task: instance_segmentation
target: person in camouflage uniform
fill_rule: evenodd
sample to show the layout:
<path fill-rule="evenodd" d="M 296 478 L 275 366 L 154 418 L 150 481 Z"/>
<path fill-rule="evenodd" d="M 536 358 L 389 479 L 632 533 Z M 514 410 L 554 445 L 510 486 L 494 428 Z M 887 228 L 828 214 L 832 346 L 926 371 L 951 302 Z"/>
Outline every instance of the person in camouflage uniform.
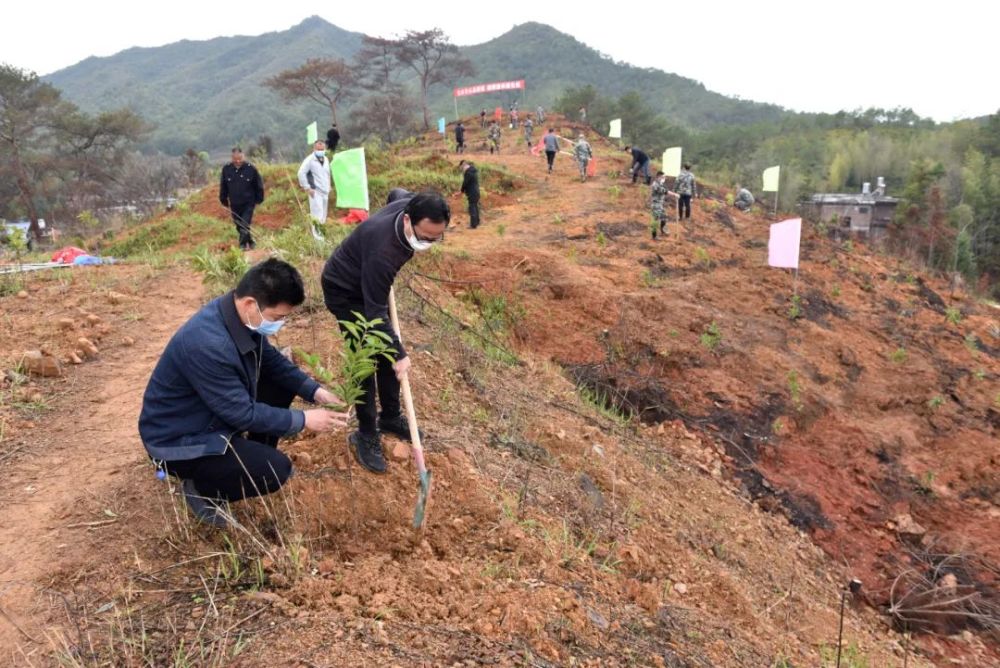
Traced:
<path fill-rule="evenodd" d="M 540 104 L 536 110 L 536 114 L 537 122 L 540 124 L 544 123 L 545 117 L 544 109 Z"/>
<path fill-rule="evenodd" d="M 679 196 L 678 205 L 678 220 L 690 219 L 691 215 L 691 200 L 696 192 L 696 181 L 694 176 L 690 171 L 691 165 L 687 162 L 680 173 L 675 180 L 675 189 Z"/>
<path fill-rule="evenodd" d="M 653 240 L 657 238 L 657 223 L 659 233 L 665 236 L 667 232 L 666 226 L 668 219 L 666 203 L 667 197 L 675 197 L 678 195 L 669 190 L 666 183 L 666 177 L 662 171 L 658 171 L 655 178 L 651 184 L 651 189 L 650 198 L 653 223 L 651 231 Z"/>
<path fill-rule="evenodd" d="M 581 177 L 581 182 L 585 182 L 587 175 L 587 167 L 589 162 L 593 156 L 593 152 L 591 146 L 587 141 L 584 134 L 581 132 L 574 147 L 574 154 L 579 166 Z"/>
<path fill-rule="evenodd" d="M 529 150 L 532 146 L 532 142 L 533 122 L 530 116 L 525 118 L 523 130 L 524 136 Z"/>
<path fill-rule="evenodd" d="M 734 206 L 744 212 L 748 212 L 754 203 L 754 198 L 751 192 L 747 189 L 737 184 L 736 190 L 738 191 L 734 201 Z"/>
<path fill-rule="evenodd" d="M 488 137 L 490 154 L 494 154 L 494 150 L 498 155 L 500 152 L 500 145 L 502 134 L 499 124 L 494 121 L 491 124 L 488 133 Z"/>

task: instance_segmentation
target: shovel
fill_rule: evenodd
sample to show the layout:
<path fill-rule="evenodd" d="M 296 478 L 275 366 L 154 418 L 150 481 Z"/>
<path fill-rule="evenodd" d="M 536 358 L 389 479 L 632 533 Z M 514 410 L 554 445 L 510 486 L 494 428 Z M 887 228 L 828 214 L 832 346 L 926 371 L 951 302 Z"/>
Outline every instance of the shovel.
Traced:
<path fill-rule="evenodd" d="M 432 476 L 431 471 L 426 468 L 408 376 L 404 375 L 401 384 L 405 411 L 409 428 L 414 459 L 419 475 L 418 499 L 415 507 L 413 523 L 413 528 L 423 528 L 426 521 L 426 510 L 430 500 Z M 402 342 L 394 293 L 390 287 L 389 300 L 390 321 L 397 338 Z"/>

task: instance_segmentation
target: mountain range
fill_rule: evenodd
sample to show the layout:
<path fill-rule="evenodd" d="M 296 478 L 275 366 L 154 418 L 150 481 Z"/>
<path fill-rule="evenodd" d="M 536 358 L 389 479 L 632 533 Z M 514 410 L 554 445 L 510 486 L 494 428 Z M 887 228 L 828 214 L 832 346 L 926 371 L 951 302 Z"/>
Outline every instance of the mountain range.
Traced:
<path fill-rule="evenodd" d="M 298 65 L 311 57 L 352 58 L 361 45 L 362 34 L 342 29 L 315 15 L 286 30 L 254 36 L 220 37 L 202 41 L 184 40 L 160 47 L 127 49 L 109 57 L 92 57 L 43 77 L 84 110 L 93 112 L 127 105 L 155 125 L 149 146 L 176 155 L 188 148 L 215 150 L 265 134 L 286 142 L 296 137 L 310 121 L 319 119 L 322 128 L 327 119 L 325 108 L 313 103 L 286 104 L 261 83 L 272 74 Z M 658 69 L 637 67 L 613 60 L 548 24 L 524 23 L 488 42 L 459 48 L 477 70 L 470 80 L 452 82 L 456 85 L 505 79 L 526 79 L 525 106 L 532 110 L 538 103 L 549 108 L 568 86 L 594 85 L 604 96 L 616 96 L 636 90 L 672 123 L 692 130 L 776 120 L 790 113 L 779 106 L 735 99 L 707 90 L 700 82 Z M 451 86 L 441 86 L 431 89 L 431 108 L 435 115 L 453 116 Z M 461 99 L 460 113 L 471 114 L 481 106 L 507 105 L 510 93 Z"/>

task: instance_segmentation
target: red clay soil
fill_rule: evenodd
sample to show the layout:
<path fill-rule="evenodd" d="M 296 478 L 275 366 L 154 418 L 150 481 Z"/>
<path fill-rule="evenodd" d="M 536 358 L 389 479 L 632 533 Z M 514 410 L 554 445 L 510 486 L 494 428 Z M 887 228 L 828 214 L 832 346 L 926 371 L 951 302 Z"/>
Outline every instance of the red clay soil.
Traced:
<path fill-rule="evenodd" d="M 624 165 L 607 143 L 595 141 L 603 173 L 581 185 L 567 156 L 559 155 L 553 177 L 528 153 L 466 156 L 503 165 L 523 178 L 513 194 L 486 194 L 482 229 L 467 230 L 461 199 L 452 199 L 457 226 L 441 250 L 423 254 L 397 280 L 405 336 L 414 357 L 413 382 L 435 487 L 426 530 L 410 530 L 416 478 L 404 447 L 387 438 L 387 452 L 397 451 L 387 476 L 364 474 L 347 454 L 344 433 L 301 436 L 284 445 L 298 473 L 279 496 L 233 506 L 242 528 L 222 534 L 192 525 L 172 488 L 155 479 L 134 430 L 142 388 L 167 338 L 199 305 L 197 279 L 185 268 L 97 267 L 33 278 L 26 298 L 0 297 L 0 362 L 9 370 L 28 348 L 66 356 L 84 334 L 101 335 L 98 355 L 56 377 L 0 386 L 0 508 L 0 657 L 7 665 L 257 665 L 832 666 L 841 587 L 853 576 L 865 584 L 844 620 L 847 651 L 859 665 L 996 665 L 997 639 L 974 624 L 926 625 L 908 651 L 884 610 L 892 580 L 910 566 L 930 575 L 938 554 L 962 554 L 929 579 L 935 593 L 951 591 L 985 606 L 996 599 L 997 534 L 997 312 L 857 243 L 849 252 L 807 229 L 798 284 L 801 318 L 789 319 L 792 276 L 763 265 L 768 221 L 697 199 L 692 223 L 655 242 L 648 238 L 643 189 L 607 173 Z M 276 340 L 335 360 L 339 341 L 315 291 L 319 260 L 305 268 L 311 302 Z M 700 339 L 714 321 L 720 335 L 711 350 Z M 946 322 L 944 309 L 953 305 L 964 313 L 958 325 Z M 927 607 L 928 597 L 914 590 L 909 607 Z M 908 575 L 899 591 L 922 586 Z M 614 413 L 637 414 L 625 424 Z"/>

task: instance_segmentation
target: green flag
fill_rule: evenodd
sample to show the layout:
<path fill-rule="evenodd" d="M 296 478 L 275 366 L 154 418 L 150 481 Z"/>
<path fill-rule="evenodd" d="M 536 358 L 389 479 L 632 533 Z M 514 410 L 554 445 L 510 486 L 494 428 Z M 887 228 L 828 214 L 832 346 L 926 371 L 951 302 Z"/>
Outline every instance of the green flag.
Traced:
<path fill-rule="evenodd" d="M 668 149 L 663 153 L 662 162 L 662 170 L 666 176 L 677 177 L 680 173 L 682 161 L 682 147 L 673 147 Z"/>
<path fill-rule="evenodd" d="M 307 144 L 310 145 L 314 144 L 318 139 L 318 131 L 317 122 L 314 121 L 306 127 L 307 139 Z"/>
<path fill-rule="evenodd" d="M 780 170 L 780 166 L 775 166 L 765 169 L 762 176 L 763 180 L 763 186 L 762 190 L 765 192 L 776 192 L 779 190 Z"/>
<path fill-rule="evenodd" d="M 334 156 L 330 166 L 336 193 L 336 208 L 355 208 L 369 210 L 369 196 L 364 148 L 358 148 L 339 152 Z"/>

